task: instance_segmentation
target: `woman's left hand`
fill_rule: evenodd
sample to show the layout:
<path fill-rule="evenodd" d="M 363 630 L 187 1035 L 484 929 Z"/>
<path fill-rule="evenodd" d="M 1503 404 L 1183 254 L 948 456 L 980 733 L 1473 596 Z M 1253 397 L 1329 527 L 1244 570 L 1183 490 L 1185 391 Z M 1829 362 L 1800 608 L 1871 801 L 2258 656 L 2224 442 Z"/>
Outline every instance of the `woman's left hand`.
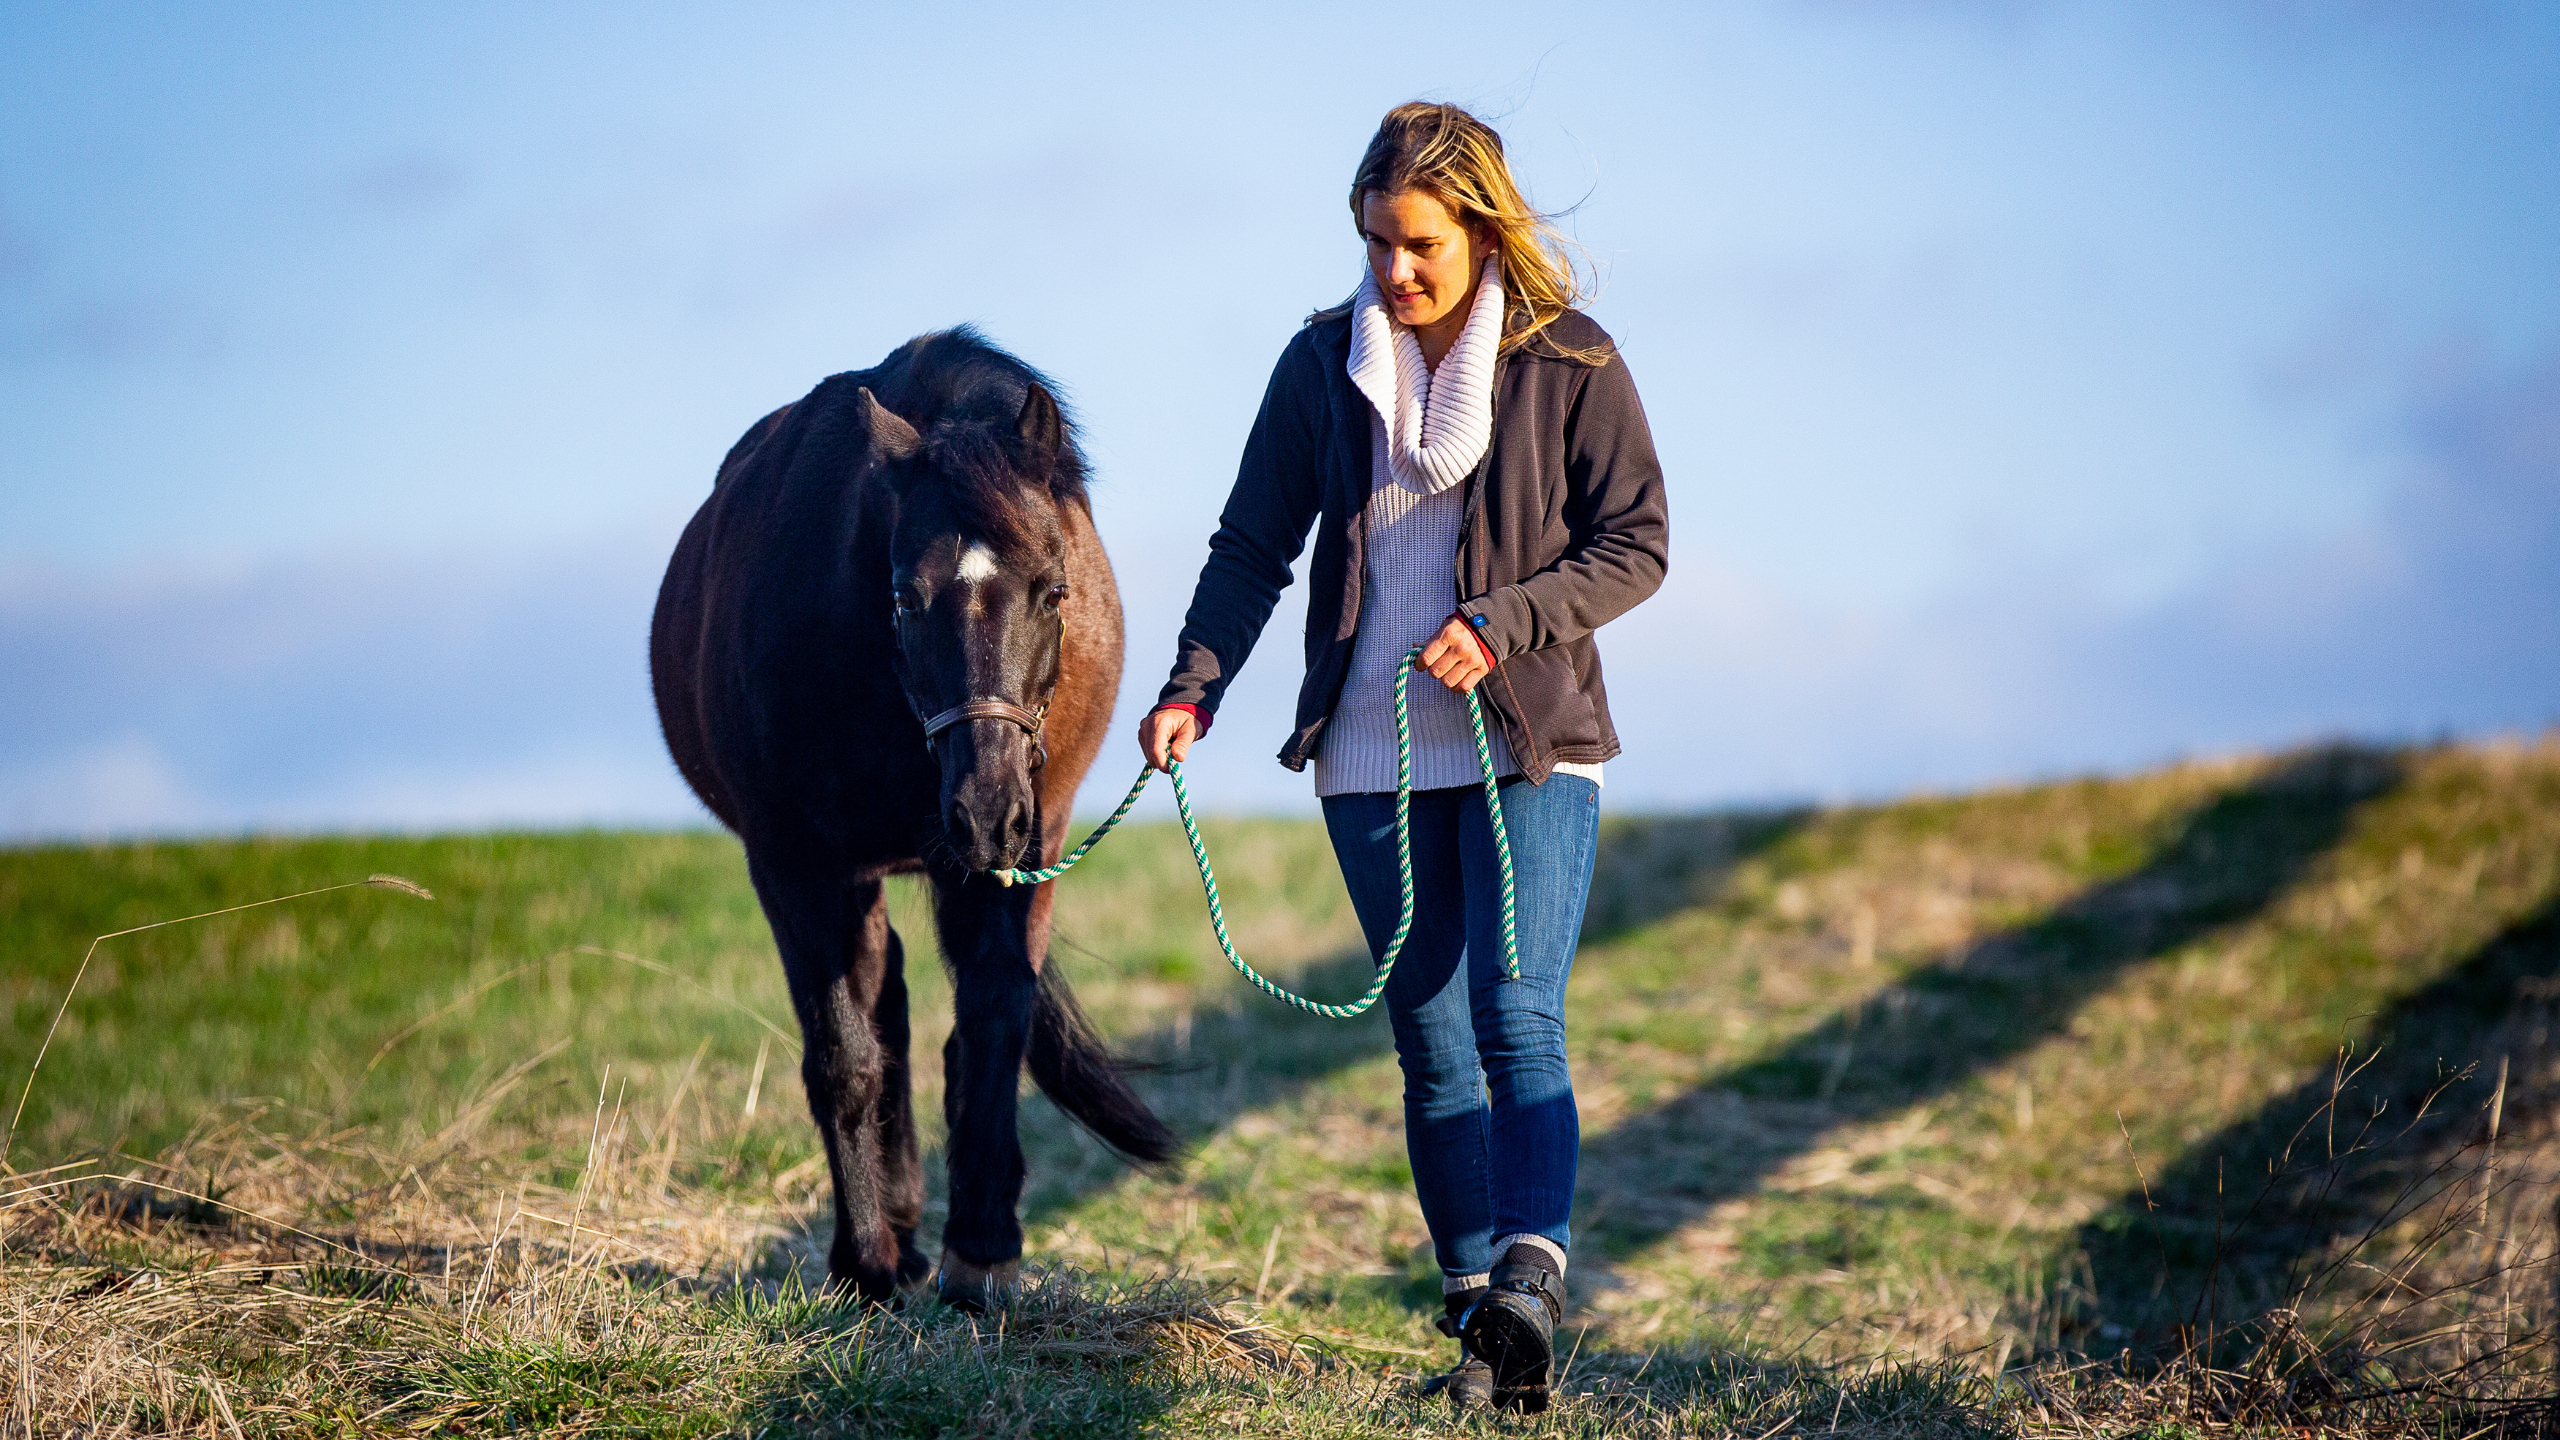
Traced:
<path fill-rule="evenodd" d="M 1422 648 L 1416 662 L 1418 667 L 1454 691 L 1469 692 L 1492 670 L 1482 647 L 1463 619 L 1452 617 Z"/>

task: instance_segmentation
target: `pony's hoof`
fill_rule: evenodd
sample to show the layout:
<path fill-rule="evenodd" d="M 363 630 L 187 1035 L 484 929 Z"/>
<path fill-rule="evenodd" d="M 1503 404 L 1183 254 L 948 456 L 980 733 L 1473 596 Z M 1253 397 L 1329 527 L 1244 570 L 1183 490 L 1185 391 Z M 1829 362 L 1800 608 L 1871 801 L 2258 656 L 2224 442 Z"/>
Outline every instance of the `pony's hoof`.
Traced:
<path fill-rule="evenodd" d="M 902 1271 L 888 1304 L 890 1309 L 901 1312 L 926 1303 L 928 1299 L 938 1294 L 934 1272 L 930 1265 L 925 1265 L 920 1273 L 909 1275 Z"/>
<path fill-rule="evenodd" d="M 981 1266 L 965 1260 L 946 1249 L 942 1255 L 940 1269 L 933 1282 L 934 1291 L 943 1302 L 972 1315 L 982 1315 L 1003 1307 L 1012 1299 L 1018 1287 L 1019 1261 L 1008 1261 L 992 1266 Z"/>
<path fill-rule="evenodd" d="M 820 1294 L 838 1304 L 866 1309 L 893 1307 L 899 1302 L 897 1292 L 883 1285 L 875 1278 L 831 1273 L 823 1284 Z"/>

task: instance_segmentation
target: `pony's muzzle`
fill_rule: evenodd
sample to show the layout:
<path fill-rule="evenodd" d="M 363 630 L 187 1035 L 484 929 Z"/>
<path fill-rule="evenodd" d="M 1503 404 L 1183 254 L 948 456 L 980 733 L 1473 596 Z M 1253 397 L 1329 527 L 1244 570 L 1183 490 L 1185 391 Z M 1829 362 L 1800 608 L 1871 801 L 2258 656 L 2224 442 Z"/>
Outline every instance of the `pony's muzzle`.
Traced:
<path fill-rule="evenodd" d="M 954 727 L 942 740 L 944 772 L 942 819 L 946 839 L 966 869 L 975 872 L 1014 866 L 1030 847 L 1035 827 L 1028 761 L 1033 742 L 1019 730 L 1001 723 L 984 722 Z"/>
<path fill-rule="evenodd" d="M 946 810 L 944 821 L 947 837 L 969 871 L 980 872 L 1016 865 L 1026 850 L 1032 833 L 1032 808 L 1024 796 L 993 804 L 972 804 L 967 798 L 956 795 Z"/>

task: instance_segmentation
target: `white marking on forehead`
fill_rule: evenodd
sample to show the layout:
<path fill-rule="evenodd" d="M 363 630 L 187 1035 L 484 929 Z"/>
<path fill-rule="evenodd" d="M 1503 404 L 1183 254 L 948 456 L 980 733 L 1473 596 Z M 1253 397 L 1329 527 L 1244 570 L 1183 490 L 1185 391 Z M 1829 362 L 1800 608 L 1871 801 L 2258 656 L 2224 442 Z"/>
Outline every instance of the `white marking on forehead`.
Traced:
<path fill-rule="evenodd" d="M 965 584 L 975 584 L 995 577 L 1000 572 L 995 553 L 985 543 L 973 543 L 960 555 L 955 572 L 955 580 Z"/>

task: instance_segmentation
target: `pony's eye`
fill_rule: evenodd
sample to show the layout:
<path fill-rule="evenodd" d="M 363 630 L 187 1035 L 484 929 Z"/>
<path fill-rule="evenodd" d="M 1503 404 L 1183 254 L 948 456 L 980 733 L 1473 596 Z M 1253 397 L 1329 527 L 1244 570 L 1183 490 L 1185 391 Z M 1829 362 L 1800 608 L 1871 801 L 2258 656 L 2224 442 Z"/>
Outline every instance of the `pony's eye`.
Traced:
<path fill-rule="evenodd" d="M 899 588 L 892 591 L 893 608 L 901 615 L 911 614 L 921 608 L 914 594 L 907 589 Z"/>
<path fill-rule="evenodd" d="M 1048 592 L 1047 600 L 1050 605 L 1055 606 L 1062 604 L 1069 594 L 1069 586 L 1061 582 Z"/>

